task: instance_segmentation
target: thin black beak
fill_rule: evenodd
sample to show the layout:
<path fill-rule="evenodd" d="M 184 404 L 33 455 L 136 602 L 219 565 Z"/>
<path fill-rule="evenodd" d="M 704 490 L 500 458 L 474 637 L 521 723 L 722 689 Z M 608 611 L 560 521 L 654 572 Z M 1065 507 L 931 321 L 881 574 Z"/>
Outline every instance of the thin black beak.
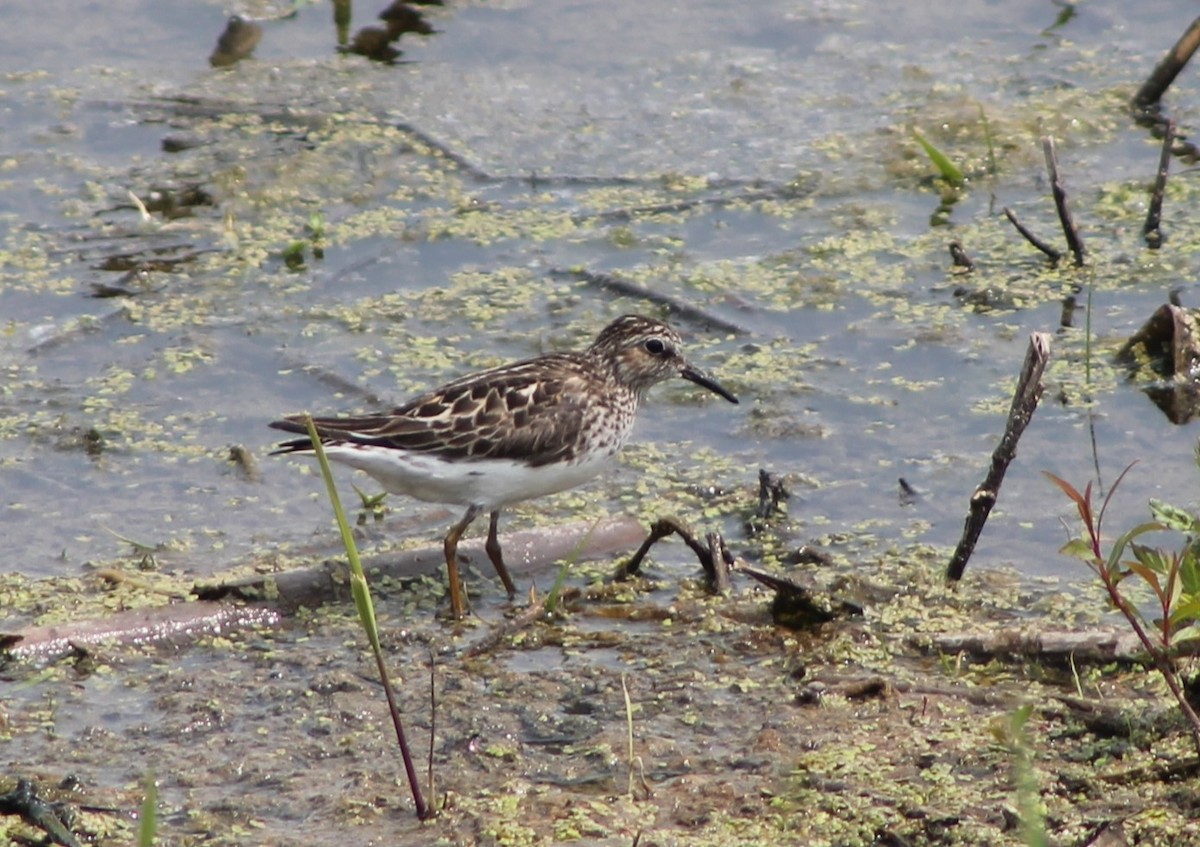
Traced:
<path fill-rule="evenodd" d="M 732 403 L 739 404 L 738 399 L 733 394 L 710 377 L 688 365 L 681 369 L 680 376 L 717 394 Z"/>

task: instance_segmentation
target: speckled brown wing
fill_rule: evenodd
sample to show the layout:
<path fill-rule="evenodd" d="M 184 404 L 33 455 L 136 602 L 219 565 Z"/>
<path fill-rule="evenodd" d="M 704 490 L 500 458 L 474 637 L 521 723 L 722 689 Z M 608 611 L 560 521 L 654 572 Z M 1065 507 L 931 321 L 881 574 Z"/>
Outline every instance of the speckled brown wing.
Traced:
<path fill-rule="evenodd" d="M 345 418 L 323 418 L 314 420 L 322 439 L 383 446 L 458 460 L 506 459 L 524 462 L 535 467 L 574 458 L 591 395 L 586 389 L 591 378 L 587 363 L 578 354 L 561 354 L 541 357 L 459 379 L 384 414 Z M 274 428 L 303 433 L 303 418 L 292 417 L 271 424 Z M 280 445 L 280 452 L 295 452 L 312 448 L 306 438 Z"/>

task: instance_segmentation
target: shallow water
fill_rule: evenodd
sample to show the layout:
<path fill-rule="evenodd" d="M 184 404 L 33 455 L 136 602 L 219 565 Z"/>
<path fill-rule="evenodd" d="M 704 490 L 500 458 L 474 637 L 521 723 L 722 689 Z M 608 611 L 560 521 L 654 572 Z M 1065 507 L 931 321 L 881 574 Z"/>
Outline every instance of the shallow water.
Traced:
<path fill-rule="evenodd" d="M 799 477 L 789 533 L 798 541 L 871 527 L 878 537 L 954 544 L 972 487 L 983 477 L 1030 330 L 1057 332 L 1059 360 L 973 565 L 1014 565 L 1031 574 L 1074 574 L 1057 555 L 1067 505 L 1039 475 L 1046 468 L 1082 484 L 1093 471 L 1092 437 L 1105 484 L 1129 461 L 1140 460 L 1115 507 L 1116 521 L 1141 519 L 1147 496 L 1191 503 L 1193 426 L 1172 426 L 1121 376 L 1104 373 L 1085 409 L 1080 330 L 1057 331 L 1062 292 L 1082 276 L 1049 271 L 997 216 L 1009 204 L 1048 238 L 1056 236 L 1036 133 L 1052 131 L 1097 271 L 1093 324 L 1101 358 L 1176 288 L 1193 286 L 1185 203 L 1168 201 L 1168 225 L 1179 232 L 1157 256 L 1145 252 L 1133 228 L 1158 151 L 1119 107 L 1187 22 L 1174 3 L 1144 3 L 1135 12 L 1114 0 L 1074 8 L 1044 2 L 958 3 L 951 18 L 936 4 L 908 2 L 884 15 L 867 3 L 662 6 L 533 3 L 433 9 L 435 36 L 404 36 L 405 63 L 390 67 L 337 53 L 329 7 L 304 6 L 294 18 L 267 22 L 256 56 L 225 72 L 204 61 L 223 23 L 220 8 L 130 2 L 87 7 L 6 5 L 0 24 L 20 35 L 0 63 L 4 78 L 4 265 L 0 453 L 8 568 L 35 576 L 79 574 L 86 562 L 120 557 L 128 548 L 109 532 L 163 548 L 161 565 L 203 576 L 266 547 L 328 537 L 329 520 L 314 478 L 265 455 L 273 436 L 264 423 L 281 412 L 350 410 L 393 400 L 480 365 L 584 342 L 613 314 L 658 308 L 550 274 L 571 267 L 625 274 L 748 329 L 748 336 L 719 338 L 684 320 L 697 360 L 737 387 L 742 406 L 695 405 L 687 389 L 662 389 L 644 412 L 638 436 L 655 450 L 588 489 L 590 502 L 609 505 L 648 471 L 667 478 L 651 486 L 672 510 L 670 478 L 701 478 L 709 456 L 721 485 L 752 493 L 758 467 Z M 976 127 L 980 108 L 990 119 L 1002 165 L 994 178 L 982 174 L 934 228 L 939 194 L 906 132 L 915 123 L 968 164 L 985 157 Z M 90 299 L 89 286 L 121 278 L 97 266 L 127 249 L 146 257 L 200 255 L 151 276 L 135 298 Z M 172 222 L 141 224 L 125 193 L 194 182 L 216 201 Z M 328 231 L 324 258 L 289 274 L 278 254 L 318 210 Z M 1017 307 L 976 313 L 952 294 L 958 284 L 1019 290 Z M 982 266 L 971 279 L 951 276 L 944 242 L 962 236 Z M 224 459 L 229 444 L 245 445 L 260 459 L 261 480 L 249 481 Z M 728 200 L 767 184 L 798 180 L 804 190 L 776 201 Z M 1185 73 L 1170 96 L 1172 110 L 1185 125 L 1196 102 Z M 178 154 L 161 152 L 163 137 L 195 135 L 204 145 Z M 674 213 L 612 213 L 681 199 L 696 204 Z M 898 504 L 899 476 L 923 493 L 915 505 Z M 421 138 L 457 155 L 469 169 L 449 166 Z M 739 522 L 732 508 L 716 524 L 736 541 Z M 98 457 L 84 450 L 92 427 L 104 441 Z M 544 506 L 531 505 L 516 520 L 535 523 Z M 1127 189 L 1126 215 L 1108 199 Z M 330 378 L 362 390 L 335 392 Z"/>
<path fill-rule="evenodd" d="M 1068 626 L 1100 616 L 1099 600 L 1081 613 L 993 568 L 1071 579 L 1080 571 L 1056 553 L 1074 516 L 1040 471 L 1107 486 L 1136 458 L 1108 520 L 1112 530 L 1145 519 L 1148 497 L 1195 504 L 1194 424 L 1172 425 L 1108 357 L 1174 289 L 1192 303 L 1200 225 L 1193 175 L 1176 165 L 1166 209 L 1167 246 L 1150 254 L 1138 235 L 1158 150 L 1123 105 L 1194 14 L 1171 2 L 1056 2 L 864 3 L 465 3 L 428 11 L 438 34 L 401 39 L 404 63 L 389 67 L 339 53 L 329 4 L 302 5 L 293 17 L 267 21 L 255 57 L 221 72 L 206 65 L 224 18 L 219 3 L 0 3 L 0 423 L 0 573 L 86 579 L 61 585 L 69 600 L 111 610 L 146 597 L 87 578 L 91 564 L 155 567 L 188 582 L 239 567 L 257 572 L 329 555 L 336 538 L 317 475 L 301 461 L 266 458 L 278 414 L 368 409 L 499 361 L 585 344 L 608 319 L 627 311 L 667 314 L 656 301 L 614 294 L 569 272 L 616 273 L 744 331 L 675 313 L 694 359 L 742 396 L 736 408 L 679 383 L 654 391 L 621 467 L 581 490 L 514 509 L 505 528 L 618 511 L 677 514 L 701 531 L 721 530 L 739 557 L 767 566 L 807 541 L 834 558 L 817 576 L 824 590 L 880 582 L 863 621 L 841 622 L 811 642 L 769 625 L 765 596 L 748 589 L 714 602 L 691 584 L 696 562 L 677 540 L 655 547 L 638 599 L 660 613 L 635 622 L 619 601 L 607 617 L 590 605 L 475 664 L 454 654 L 465 638 L 433 621 L 434 592 L 388 590 L 377 602 L 388 651 L 422 740 L 430 674 L 438 686 L 437 772 L 454 801 L 435 835 L 494 843 L 496 821 L 571 826 L 592 807 L 579 796 L 624 784 L 627 701 L 660 805 L 634 805 L 586 834 L 626 845 L 648 826 L 689 845 L 715 811 L 766 821 L 809 767 L 814 791 L 877 806 L 842 812 L 854 824 L 946 804 L 980 813 L 980 843 L 997 843 L 1011 823 L 1006 762 L 987 733 L 1004 705 L 967 711 L 945 692 L 807 711 L 793 701 L 805 669 L 942 680 L 933 658 L 896 657 L 912 630 L 996 626 L 1033 614 Z M 370 665 L 347 604 L 288 619 L 279 629 L 176 647 L 102 649 L 0 689 L 5 757 L 49 785 L 70 769 L 115 809 L 136 807 L 147 771 L 159 772 L 164 835 L 237 843 L 429 843 L 431 829 L 413 821 L 387 731 Z M 968 590 L 946 596 L 939 575 L 999 436 L 1030 331 L 1055 336 L 1045 393 L 968 571 Z M 1038 140 L 1051 132 L 1092 259 L 1089 271 L 1051 270 L 1000 216 L 1008 205 L 1045 238 L 1060 241 Z M 392 497 L 388 519 L 363 530 L 374 542 L 439 539 L 449 512 Z M 949 198 L 908 133 L 916 124 L 972 175 L 969 189 Z M 788 478 L 787 519 L 750 534 L 759 467 Z M 1111 786 L 1083 806 L 1076 784 L 1045 796 L 1053 819 L 1092 823 L 1112 813 Z M 133 202 L 195 186 L 212 197 L 185 216 L 141 218 Z M 1063 296 L 1093 283 L 1091 377 L 1085 376 L 1084 315 L 1060 328 Z M 282 252 L 318 213 L 324 253 L 289 271 Z M 1179 78 L 1167 105 L 1185 129 L 1197 110 L 1192 68 Z M 477 614 L 488 626 L 502 619 L 498 588 L 475 581 Z M 67 613 L 49 603 L 0 618 L 0 632 Z M 928 762 L 955 768 L 972 799 L 946 796 Z M 952 273 L 946 243 L 958 237 L 979 265 L 971 276 Z M 858 777 L 845 771 L 851 732 L 873 733 Z M 1067 750 L 1058 724 L 1039 719 L 1039 751 Z M 955 680 L 993 685 L 997 671 L 954 667 Z M 540 743 L 581 726 L 578 749 Z M 253 2 L 239 11 L 264 20 L 284 8 Z M 249 472 L 228 459 L 231 444 L 256 458 Z M 91 298 L 96 284 L 127 288 L 127 296 Z M 353 28 L 372 23 L 375 9 L 358 5 Z M 902 502 L 899 477 L 919 493 Z"/>

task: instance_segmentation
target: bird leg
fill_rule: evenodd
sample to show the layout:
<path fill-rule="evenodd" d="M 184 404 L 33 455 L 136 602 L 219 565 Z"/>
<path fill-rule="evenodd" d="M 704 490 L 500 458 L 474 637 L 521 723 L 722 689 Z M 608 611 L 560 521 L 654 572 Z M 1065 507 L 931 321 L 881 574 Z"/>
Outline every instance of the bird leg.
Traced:
<path fill-rule="evenodd" d="M 459 573 L 457 555 L 457 545 L 465 531 L 482 510 L 477 505 L 472 505 L 468 509 L 461 520 L 452 527 L 446 536 L 444 542 L 444 552 L 447 565 L 452 618 L 459 621 L 465 617 L 466 613 L 465 595 Z"/>
<path fill-rule="evenodd" d="M 489 528 L 485 549 L 511 600 L 516 597 L 516 589 L 503 560 L 497 532 L 498 526 L 499 510 L 491 512 Z"/>

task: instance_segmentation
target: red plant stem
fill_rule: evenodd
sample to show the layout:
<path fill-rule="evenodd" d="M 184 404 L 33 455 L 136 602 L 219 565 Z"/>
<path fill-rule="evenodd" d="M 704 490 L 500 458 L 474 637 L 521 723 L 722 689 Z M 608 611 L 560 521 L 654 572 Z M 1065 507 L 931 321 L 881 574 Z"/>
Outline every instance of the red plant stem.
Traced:
<path fill-rule="evenodd" d="M 1176 672 L 1167 653 L 1152 641 L 1142 626 L 1135 611 L 1119 591 L 1116 584 L 1101 570 L 1102 580 L 1113 604 L 1126 618 L 1167 684 L 1192 728 L 1193 740 L 1200 756 L 1200 718 L 1192 708 L 1179 683 Z"/>
<path fill-rule="evenodd" d="M 423 821 L 432 817 L 434 813 L 423 798 L 409 746 L 406 738 L 386 667 L 381 653 L 374 651 L 378 670 L 380 674 L 394 727 L 401 751 L 402 759 L 406 772 L 418 819 Z"/>
<path fill-rule="evenodd" d="M 1177 554 L 1172 553 L 1172 565 L 1168 575 L 1166 588 L 1161 597 L 1162 613 L 1162 624 L 1163 640 L 1165 644 L 1169 644 L 1172 636 L 1172 628 L 1170 612 L 1171 599 L 1175 594 L 1175 582 L 1181 565 Z"/>

